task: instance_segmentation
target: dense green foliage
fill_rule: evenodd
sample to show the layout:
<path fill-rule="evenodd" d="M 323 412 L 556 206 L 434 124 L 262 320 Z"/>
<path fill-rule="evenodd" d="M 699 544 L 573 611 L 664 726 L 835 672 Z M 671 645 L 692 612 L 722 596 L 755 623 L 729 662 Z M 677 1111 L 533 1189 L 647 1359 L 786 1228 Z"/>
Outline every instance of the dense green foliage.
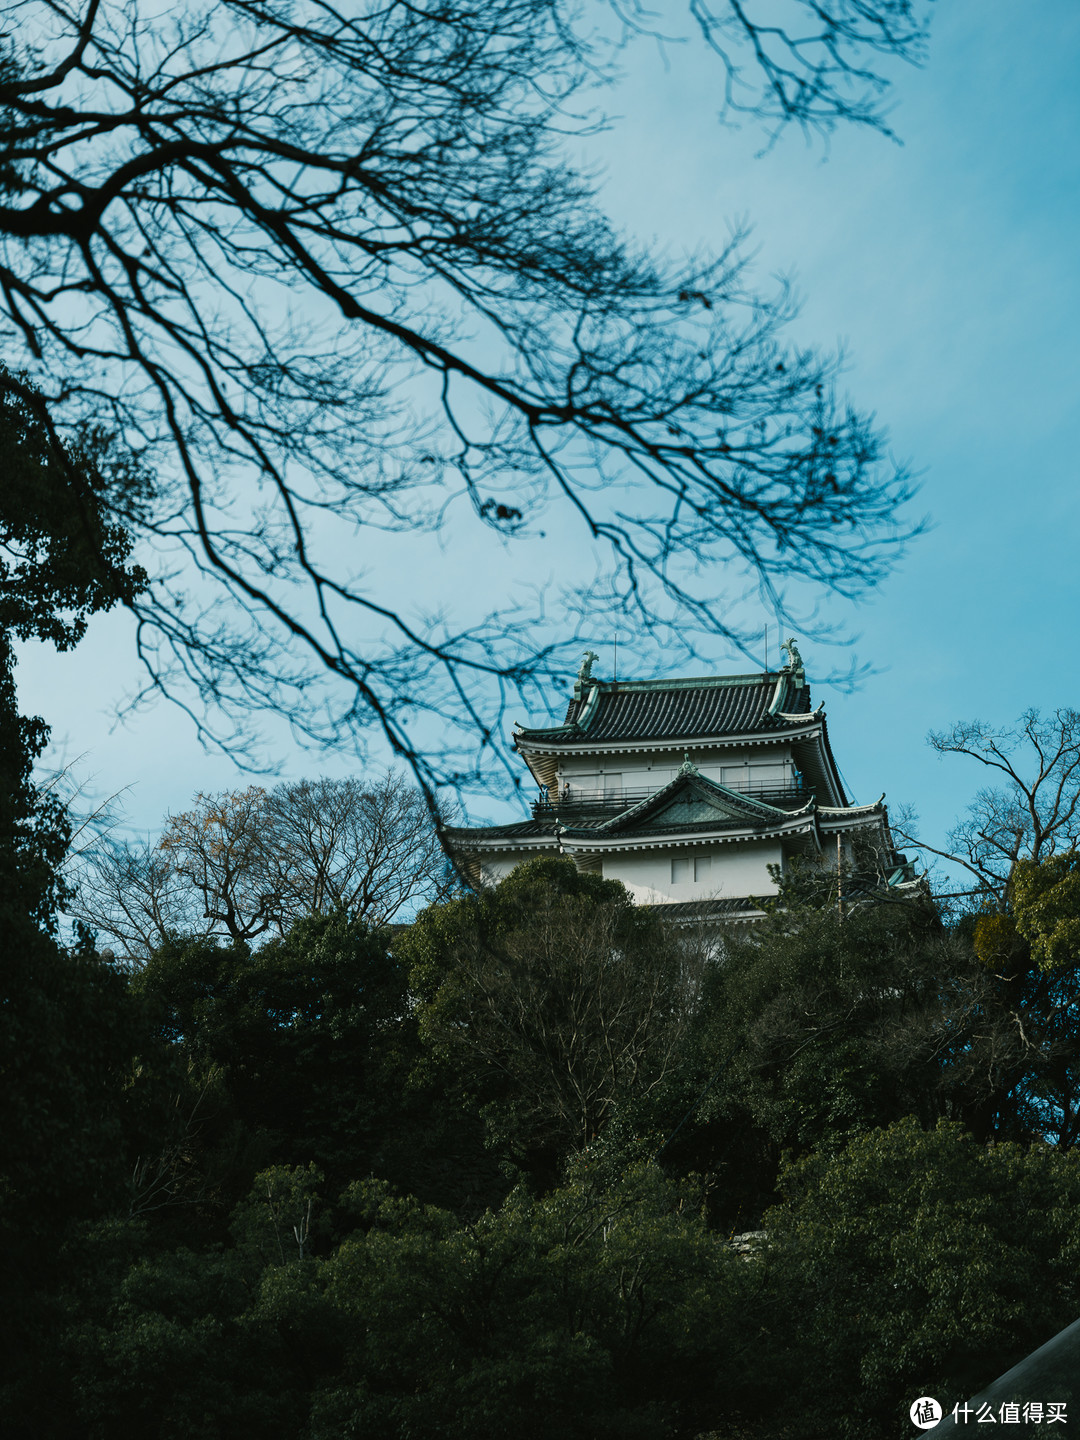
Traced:
<path fill-rule="evenodd" d="M 979 1146 L 957 1125 L 942 1124 L 928 1133 L 909 1120 L 867 1133 L 835 1157 L 812 1155 L 783 1174 L 784 1203 L 766 1217 L 771 1242 L 766 1262 L 774 1301 L 792 1309 L 780 1346 L 769 1336 L 773 1374 L 792 1373 L 803 1413 L 800 1434 L 867 1435 L 900 1432 L 906 1397 L 932 1393 L 951 1409 L 1067 1324 L 1080 1307 L 1077 1261 L 1080 1247 L 1080 1155 L 1046 1146 Z"/>
<path fill-rule="evenodd" d="M 1050 856 L 1040 864 L 1026 859 L 1018 862 L 1013 872 L 1011 889 L 1016 928 L 1022 938 L 1029 942 L 1032 957 L 1043 971 L 1074 965 L 1080 952 L 1080 856 L 1074 850 Z"/>
<path fill-rule="evenodd" d="M 58 443 L 32 389 L 5 371 L 0 389 L 0 769 L 0 1074 L 6 1112 L 0 1132 L 0 1247 L 4 1255 L 5 1301 L 0 1318 L 0 1412 L 10 1433 L 33 1433 L 54 1395 L 52 1345 L 58 1332 L 59 1288 L 68 1270 L 61 1246 L 73 1227 L 101 1221 L 126 1204 L 129 1174 L 145 1144 L 157 1145 L 169 1126 L 161 1094 L 142 1072 L 142 1058 L 155 1042 L 141 1003 L 120 977 L 86 947 L 67 953 L 53 939 L 56 909 L 64 891 L 57 871 L 70 838 L 67 818 L 56 798 L 33 785 L 32 769 L 49 736 L 45 722 L 17 711 L 13 641 L 37 637 L 64 649 L 81 637 L 89 615 L 135 592 L 143 573 L 127 564 L 130 546 L 122 529 L 101 520 L 103 497 L 123 490 L 131 498 L 141 482 L 136 467 L 121 460 L 104 435 L 91 434 L 77 450 Z M 163 1078 L 174 1060 L 161 1053 L 158 1072 Z"/>
<path fill-rule="evenodd" d="M 101 429 L 84 431 L 79 445 L 63 444 L 56 435 L 42 396 L 24 379 L 0 366 L 0 445 L 4 483 L 0 490 L 0 628 L 6 635 L 47 640 L 60 649 L 67 649 L 83 636 L 89 615 L 132 597 L 147 579 L 144 570 L 129 563 L 133 543 L 119 517 L 137 515 L 150 490 L 149 480 L 132 454 Z"/>
<path fill-rule="evenodd" d="M 0 1372 L 0 1407 L 8 1433 L 51 1433 L 39 1428 L 42 1398 L 54 1395 L 55 1342 L 69 1264 L 63 1245 L 81 1229 L 127 1211 L 130 1176 L 145 1145 L 160 1146 L 170 1129 L 169 1096 L 143 1069 L 143 1058 L 155 1043 L 141 1006 L 128 992 L 124 979 L 90 953 L 67 954 L 30 923 L 7 920 L 0 930 L 0 973 L 3 977 L 0 1010 L 0 1069 L 6 1116 L 0 1131 L 0 1243 L 4 1256 L 4 1305 L 0 1314 L 0 1350 L 6 1363 Z M 169 1056 L 157 1056 L 161 1079 L 169 1069 Z"/>
<path fill-rule="evenodd" d="M 410 965 L 421 1037 L 449 1085 L 481 1107 L 491 1136 L 505 1144 L 527 1171 L 550 1184 L 569 1155 L 596 1141 L 621 1108 L 651 1095 L 678 1065 L 678 1050 L 687 1033 L 700 964 L 653 916 L 636 909 L 622 884 L 578 871 L 571 862 L 549 858 L 522 865 L 492 891 L 428 909 L 399 941 L 397 951 Z"/>
<path fill-rule="evenodd" d="M 7 1433 L 67 1440 L 158 1435 L 174 1440 L 350 1437 L 567 1440 L 868 1440 L 907 1434 L 907 1405 L 921 1392 L 959 1400 L 1074 1318 L 1080 1298 L 1080 1159 L 1055 1117 L 1080 1104 L 1072 1069 L 1009 1048 L 1017 984 L 1033 1011 L 1022 1020 L 1072 1035 L 1076 962 L 1061 952 L 1048 972 L 1012 923 L 1011 969 L 989 968 L 972 943 L 976 925 L 946 926 L 928 903 L 854 906 L 841 920 L 832 905 L 795 904 L 709 948 L 702 937 L 663 931 L 616 886 L 554 860 L 523 867 L 493 892 L 431 908 L 410 930 L 378 931 L 342 913 L 311 917 L 260 949 L 174 937 L 136 974 L 118 973 L 87 949 L 68 955 L 29 918 L 8 928 L 5 957 L 14 1004 L 3 1011 L 5 1076 L 15 1109 L 4 1137 L 0 1220 L 14 1302 L 5 1315 Z M 564 1098 L 585 1091 L 595 1098 L 586 1128 Z M 731 1230 L 764 1232 L 746 1249 L 730 1245 Z"/>
<path fill-rule="evenodd" d="M 483 1146 L 483 1128 L 479 1116 L 444 1096 L 436 1073 L 428 1073 L 401 961 L 390 951 L 390 934 L 338 913 L 303 919 L 284 937 L 253 951 L 243 944 L 223 947 L 205 939 L 164 945 L 130 983 L 155 1011 L 161 1044 L 185 1057 L 191 1153 L 202 1156 L 194 1167 L 201 1187 L 212 1193 L 219 1220 L 247 1190 L 257 1169 L 274 1164 L 318 1166 L 332 1194 L 372 1172 L 422 1199 L 452 1205 L 468 1214 L 501 1197 L 508 1186 Z"/>
<path fill-rule="evenodd" d="M 147 484 L 136 463 L 102 431 L 89 432 L 78 449 L 57 441 L 37 391 L 0 365 L 0 616 L 0 924 L 17 924 L 25 918 L 49 929 L 58 898 L 57 868 L 67 845 L 67 822 L 55 798 L 37 791 L 30 782 L 32 765 L 46 744 L 49 730 L 39 718 L 19 715 L 15 692 L 13 640 L 34 638 L 66 650 L 83 636 L 89 616 L 133 595 L 146 578 L 141 568 L 129 564 L 131 542 L 122 527 L 105 518 L 106 502 L 122 511 L 136 506 Z"/>
<path fill-rule="evenodd" d="M 386 1435 L 390 1437 L 591 1437 L 900 1436 L 913 1392 L 961 1399 L 1076 1313 L 1080 1169 L 1076 1155 L 1046 1147 L 978 1146 L 953 1125 L 926 1132 L 910 1121 L 870 1132 L 834 1157 L 814 1156 L 784 1171 L 784 1201 L 766 1215 L 767 1238 L 749 1258 L 740 1257 L 706 1221 L 701 1185 L 667 1179 L 656 1166 L 632 1167 L 612 1181 L 587 1155 L 572 1163 L 562 1185 L 540 1197 L 521 1186 L 469 1225 L 449 1211 L 397 1196 L 382 1181 L 357 1181 L 332 1202 L 314 1166 L 264 1170 L 234 1210 L 227 1244 L 156 1245 L 145 1222 L 100 1225 L 70 1260 L 62 1357 L 69 1398 L 90 1436 L 148 1433 L 187 1437 Z"/>

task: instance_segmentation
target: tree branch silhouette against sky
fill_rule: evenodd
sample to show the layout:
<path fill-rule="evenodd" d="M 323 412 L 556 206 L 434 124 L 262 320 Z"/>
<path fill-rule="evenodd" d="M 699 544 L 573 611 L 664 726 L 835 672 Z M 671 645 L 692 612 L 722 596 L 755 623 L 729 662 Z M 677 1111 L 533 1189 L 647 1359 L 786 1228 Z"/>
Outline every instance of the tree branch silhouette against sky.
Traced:
<path fill-rule="evenodd" d="M 837 358 L 785 342 L 793 302 L 784 285 L 753 291 L 739 234 L 709 257 L 655 255 L 616 232 L 596 203 L 596 179 L 573 164 L 573 142 L 599 124 L 605 92 L 634 36 L 693 23 L 716 56 L 726 115 L 826 134 L 845 120 L 887 130 L 885 60 L 922 58 L 926 8 L 899 0 L 757 7 L 734 0 L 673 15 L 525 0 L 355 6 L 252 0 L 169 8 L 96 0 L 74 5 L 10 4 L 0 88 L 0 283 L 8 391 L 28 403 L 35 386 L 58 442 L 94 423 L 132 451 L 156 488 L 123 514 L 153 563 L 150 587 L 131 600 L 147 682 L 189 709 L 204 734 L 244 754 L 255 710 L 285 712 L 298 733 L 324 743 L 374 725 L 429 790 L 470 781 L 507 759 L 500 735 L 509 698 L 531 700 L 566 664 L 598 610 L 657 651 L 693 656 L 710 642 L 748 643 L 722 606 L 731 585 L 756 587 L 777 614 L 792 579 L 852 597 L 879 582 L 911 527 L 898 513 L 912 492 L 909 476 L 888 459 L 879 427 L 836 391 Z M 549 562 L 507 599 L 426 611 L 410 596 L 409 569 L 462 511 L 513 545 L 580 532 L 599 558 L 585 581 Z M 385 536 L 417 536 L 415 556 L 386 587 L 371 571 Z"/>

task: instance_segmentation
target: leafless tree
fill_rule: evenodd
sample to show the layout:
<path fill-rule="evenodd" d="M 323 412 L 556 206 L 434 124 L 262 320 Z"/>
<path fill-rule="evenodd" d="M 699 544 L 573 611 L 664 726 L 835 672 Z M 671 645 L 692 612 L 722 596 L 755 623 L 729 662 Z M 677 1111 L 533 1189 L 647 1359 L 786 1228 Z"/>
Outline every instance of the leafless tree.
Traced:
<path fill-rule="evenodd" d="M 454 884 L 423 796 L 401 776 L 391 773 L 370 784 L 355 779 L 302 781 L 276 787 L 268 797 L 266 819 L 272 839 L 272 861 L 280 878 L 277 886 L 285 913 L 325 912 L 338 908 L 382 924 L 416 902 L 431 903 L 447 897 Z"/>
<path fill-rule="evenodd" d="M 193 810 L 169 817 L 158 849 L 201 899 L 204 917 L 234 940 L 251 940 L 281 920 L 284 898 L 281 892 L 266 790 L 255 785 L 241 791 L 212 796 L 198 794 Z"/>
<path fill-rule="evenodd" d="M 964 869 L 974 879 L 978 892 L 1001 907 L 1005 905 L 1010 879 L 1019 859 L 1039 861 L 1080 844 L 1080 712 L 1064 707 L 1045 717 L 1035 709 L 1024 712 L 1015 728 L 996 730 L 980 721 L 960 722 L 948 731 L 930 734 L 929 743 L 940 754 L 966 755 L 994 774 L 995 783 L 978 791 L 965 817 L 948 833 L 947 848 L 934 847 L 918 837 L 913 822 L 893 823 L 893 831 L 905 841 Z"/>
<path fill-rule="evenodd" d="M 134 0 L 6 0 L 0 78 L 0 332 L 13 366 L 0 385 L 33 409 L 56 450 L 90 420 L 133 449 L 155 489 L 111 495 L 114 516 L 161 557 L 148 589 L 128 597 L 149 682 L 190 707 L 207 735 L 239 745 L 258 707 L 282 709 L 307 736 L 334 741 L 374 723 L 433 795 L 489 763 L 506 701 L 565 671 L 571 636 L 551 643 L 531 602 L 486 616 L 434 614 L 351 573 L 338 560 L 343 539 L 367 557 L 380 530 L 432 534 L 461 506 L 505 544 L 572 522 L 607 555 L 601 581 L 566 598 L 570 614 L 620 613 L 642 638 L 733 637 L 712 586 L 722 567 L 739 562 L 783 613 L 782 586 L 794 575 L 852 595 L 876 581 L 892 562 L 909 479 L 886 460 L 880 433 L 835 393 L 835 360 L 781 344 L 790 296 L 752 293 L 737 239 L 716 257 L 672 263 L 626 244 L 596 208 L 593 183 L 568 164 L 565 138 L 596 122 L 584 92 L 610 76 L 613 37 L 565 0 L 367 0 L 344 9 L 324 0 L 194 0 L 148 13 Z M 843 119 L 884 127 L 879 59 L 921 57 L 926 6 L 913 0 L 792 0 L 790 27 L 747 0 L 692 0 L 691 12 L 722 61 L 729 109 L 827 131 Z M 609 11 L 624 39 L 653 22 L 634 4 Z"/>
<path fill-rule="evenodd" d="M 79 854 L 70 870 L 73 892 L 66 905 L 67 912 L 95 932 L 101 945 L 113 948 L 124 963 L 138 966 L 171 935 L 211 934 L 214 924 L 204 915 L 191 884 L 178 872 L 171 856 L 147 842 L 130 842 L 107 835 Z"/>
<path fill-rule="evenodd" d="M 250 941 L 272 930 L 280 934 L 300 916 L 343 908 L 376 924 L 387 923 L 406 909 L 445 898 L 455 886 L 423 795 L 393 773 L 371 781 L 323 779 L 282 784 L 270 791 L 254 786 L 218 795 L 198 795 L 192 810 L 169 817 L 159 844 L 137 844 L 106 838 L 86 852 L 72 871 L 74 894 L 67 910 L 115 946 L 129 962 L 139 963 L 171 935 L 218 935 Z"/>
<path fill-rule="evenodd" d="M 690 0 L 690 8 L 708 43 L 722 61 L 725 78 L 725 111 L 756 116 L 771 126 L 774 134 L 793 120 L 807 130 L 833 131 L 838 123 L 855 121 L 889 133 L 883 106 L 889 87 L 888 81 L 865 62 L 863 56 L 898 57 L 917 63 L 923 59 L 927 38 L 927 9 L 903 0 L 845 0 L 801 6 L 806 18 L 791 9 L 792 28 L 778 22 L 782 11 L 744 0 L 725 0 L 711 6 L 707 0 Z M 749 67 L 741 62 L 747 54 L 753 58 Z"/>

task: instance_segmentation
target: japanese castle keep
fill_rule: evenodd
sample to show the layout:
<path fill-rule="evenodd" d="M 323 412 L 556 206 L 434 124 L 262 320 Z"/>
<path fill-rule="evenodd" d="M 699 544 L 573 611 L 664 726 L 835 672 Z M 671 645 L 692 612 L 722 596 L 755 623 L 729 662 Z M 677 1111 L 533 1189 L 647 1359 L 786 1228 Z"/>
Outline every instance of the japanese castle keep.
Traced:
<path fill-rule="evenodd" d="M 530 819 L 498 826 L 451 830 L 447 836 L 475 884 L 493 884 L 524 860 L 557 853 L 572 857 L 580 868 L 622 881 L 640 904 L 680 906 L 675 915 L 722 911 L 754 915 L 754 899 L 777 891 L 768 866 L 787 867 L 795 856 L 835 869 L 839 855 L 850 865 L 857 849 L 872 849 L 881 884 L 910 884 L 911 870 L 893 848 L 884 803 L 849 805 L 830 746 L 823 705 L 813 709 L 801 659 L 793 639 L 784 648 L 789 663 L 778 671 L 722 677 L 644 681 L 604 681 L 592 676 L 593 652 L 586 653 L 563 724 L 549 728 L 515 728 L 514 745 L 540 788 Z"/>

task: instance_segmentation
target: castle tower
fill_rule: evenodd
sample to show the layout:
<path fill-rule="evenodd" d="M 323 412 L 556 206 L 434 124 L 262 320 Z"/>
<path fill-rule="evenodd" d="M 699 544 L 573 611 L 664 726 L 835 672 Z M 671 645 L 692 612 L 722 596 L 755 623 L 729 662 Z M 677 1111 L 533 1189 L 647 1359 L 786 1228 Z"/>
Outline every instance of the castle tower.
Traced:
<path fill-rule="evenodd" d="M 531 819 L 505 825 L 449 831 L 449 840 L 476 885 L 495 883 L 524 860 L 551 853 L 572 856 L 580 868 L 623 881 L 639 903 L 674 907 L 671 918 L 727 913 L 749 917 L 761 913 L 756 901 L 777 891 L 770 866 L 785 870 L 797 856 L 810 865 L 847 866 L 871 852 L 881 884 L 910 884 L 911 870 L 892 845 L 885 804 L 849 805 L 829 741 L 823 705 L 814 708 L 797 648 L 788 642 L 789 664 L 779 671 L 697 679 L 604 682 L 592 676 L 592 651 L 586 655 L 562 726 L 515 729 L 514 744 L 539 787 Z"/>

